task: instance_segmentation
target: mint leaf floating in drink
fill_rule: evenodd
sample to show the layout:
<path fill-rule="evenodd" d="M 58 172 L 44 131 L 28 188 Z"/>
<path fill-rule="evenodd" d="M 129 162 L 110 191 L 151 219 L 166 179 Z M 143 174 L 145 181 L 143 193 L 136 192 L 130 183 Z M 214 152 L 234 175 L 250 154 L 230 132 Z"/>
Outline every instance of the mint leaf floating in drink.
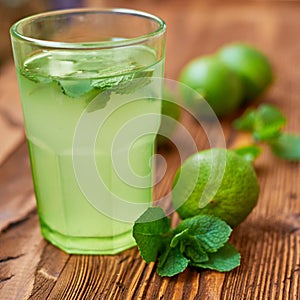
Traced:
<path fill-rule="evenodd" d="M 142 88 L 149 84 L 151 81 L 151 76 L 153 75 L 153 71 L 151 70 L 149 71 L 139 71 L 127 76 L 127 78 L 124 78 L 121 83 L 113 88 L 113 91 L 118 94 L 129 94 L 133 93 L 138 89 Z M 126 77 L 126 76 L 127 75 L 123 76 Z"/>
<path fill-rule="evenodd" d="M 121 75 L 114 77 L 110 77 L 93 80 L 91 86 L 100 92 L 100 96 L 93 100 L 93 102 L 89 105 L 88 110 L 90 112 L 103 108 L 109 100 L 112 92 L 116 94 L 128 94 L 133 93 L 137 90 L 139 90 L 151 82 L 151 77 L 154 71 L 136 71 L 135 73 L 125 74 L 126 75 Z"/>
<path fill-rule="evenodd" d="M 30 80 L 36 83 L 49 83 L 53 81 L 50 77 L 43 76 L 38 74 L 32 73 L 25 68 L 23 69 L 19 69 L 20 74 Z"/>
<path fill-rule="evenodd" d="M 110 68 L 108 71 L 113 72 L 113 75 L 97 79 L 64 80 L 60 80 L 59 84 L 62 88 L 64 94 L 73 98 L 78 98 L 88 93 L 93 90 L 96 91 L 96 94 L 106 92 L 104 95 L 105 98 L 110 95 L 111 91 L 117 94 L 130 94 L 152 82 L 150 78 L 154 71 L 138 71 L 138 67 L 136 64 L 132 64 L 124 71 L 128 72 L 132 72 L 120 76 L 117 72 Z M 104 101 L 100 101 L 103 103 Z"/>
<path fill-rule="evenodd" d="M 155 207 L 147 210 L 136 222 L 133 228 L 133 235 L 137 243 L 142 258 L 147 262 L 158 261 L 157 268 L 157 273 L 161 276 L 173 276 L 185 270 L 189 265 L 218 270 L 222 272 L 231 270 L 240 264 L 240 256 L 233 246 L 227 243 L 232 230 L 226 223 L 217 217 L 206 215 L 198 215 L 194 217 L 183 220 L 174 230 L 170 229 L 170 219 L 166 217 L 162 209 Z"/>
<path fill-rule="evenodd" d="M 78 54 L 78 58 L 75 53 L 73 59 L 70 59 L 64 51 L 60 52 L 42 53 L 38 54 L 39 60 L 28 59 L 24 67 L 20 72 L 30 80 L 39 83 L 44 83 L 57 82 L 62 91 L 65 95 L 75 99 L 87 95 L 89 99 L 96 95 L 105 91 L 104 95 L 105 101 L 101 101 L 100 108 L 105 103 L 110 93 L 123 94 L 130 94 L 140 89 L 150 83 L 153 70 L 145 70 L 145 65 L 132 60 L 134 56 L 130 57 L 126 51 L 118 58 L 120 63 L 116 63 L 113 51 L 102 51 L 91 54 L 84 59 Z M 139 56 L 139 52 L 135 55 Z"/>
<path fill-rule="evenodd" d="M 109 100 L 110 100 L 111 95 L 111 91 L 109 90 L 105 90 L 101 92 L 100 93 L 98 89 L 97 91 L 96 89 L 97 93 L 93 98 L 88 98 L 86 102 L 88 103 L 87 109 L 86 107 L 87 112 L 91 112 L 104 108 Z M 95 96 L 99 96 L 97 97 L 95 97 Z"/>
<path fill-rule="evenodd" d="M 88 79 L 84 80 L 59 80 L 58 82 L 64 94 L 72 98 L 78 98 L 86 94 L 92 90 L 93 90 L 93 87 L 91 85 L 91 81 Z"/>
<path fill-rule="evenodd" d="M 93 80 L 92 86 L 102 91 L 104 90 L 108 90 L 117 94 L 128 94 L 132 93 L 141 88 L 145 86 L 151 82 L 151 77 L 154 71 L 136 71 L 136 72 L 128 74 L 116 76 L 117 77 L 102 78 L 97 80 Z"/>

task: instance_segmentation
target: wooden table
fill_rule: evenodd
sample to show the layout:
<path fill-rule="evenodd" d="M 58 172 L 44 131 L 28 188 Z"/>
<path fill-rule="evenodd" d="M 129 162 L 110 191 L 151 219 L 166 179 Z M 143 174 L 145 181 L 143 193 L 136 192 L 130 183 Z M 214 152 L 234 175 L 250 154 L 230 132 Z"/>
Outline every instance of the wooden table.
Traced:
<path fill-rule="evenodd" d="M 298 163 L 284 162 L 275 158 L 266 147 L 255 165 L 258 173 L 261 191 L 258 205 L 245 222 L 235 229 L 231 240 L 242 255 L 241 266 L 228 273 L 222 273 L 189 269 L 174 278 L 161 278 L 155 272 L 155 264 L 144 264 L 135 247 L 116 256 L 89 256 L 69 255 L 59 250 L 44 240 L 40 233 L 32 185 L 28 155 L 25 140 L 16 79 L 12 62 L 9 61 L 0 68 L 0 254 L 0 299 L 213 299 L 300 299 L 300 167 Z M 180 0 L 148 1 L 133 0 L 129 1 L 115 1 L 113 5 L 145 10 L 163 17 L 168 24 L 167 45 L 166 76 L 175 80 L 183 65 L 196 56 L 210 54 L 223 44 L 231 41 L 242 40 L 255 45 L 269 56 L 275 69 L 276 82 L 260 101 L 275 104 L 288 116 L 287 130 L 300 133 L 300 41 L 300 3 L 285 1 L 184 1 Z M 173 150 L 164 150 L 169 166 L 166 177 L 154 192 L 160 197 L 171 189 L 172 175 L 178 166 L 172 159 Z M 243 143 L 244 136 L 232 131 L 229 119 L 222 121 L 228 148 Z M 107 1 L 88 1 L 87 5 L 113 6 Z M 174 214 L 174 224 L 179 219 Z"/>

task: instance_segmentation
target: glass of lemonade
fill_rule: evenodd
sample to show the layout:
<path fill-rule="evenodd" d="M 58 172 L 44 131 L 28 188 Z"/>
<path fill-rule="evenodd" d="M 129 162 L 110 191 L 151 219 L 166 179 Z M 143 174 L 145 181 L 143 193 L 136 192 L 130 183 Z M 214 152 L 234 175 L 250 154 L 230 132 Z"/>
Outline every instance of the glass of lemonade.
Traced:
<path fill-rule="evenodd" d="M 11 33 L 15 64 L 17 72 L 36 199 L 42 234 L 50 242 L 69 253 L 86 254 L 114 254 L 131 247 L 135 245 L 132 235 L 132 226 L 134 221 L 152 201 L 154 140 L 160 124 L 161 96 L 165 46 L 165 23 L 155 16 L 142 12 L 124 9 L 101 10 L 97 9 L 75 9 L 49 12 L 22 19 L 12 26 Z"/>

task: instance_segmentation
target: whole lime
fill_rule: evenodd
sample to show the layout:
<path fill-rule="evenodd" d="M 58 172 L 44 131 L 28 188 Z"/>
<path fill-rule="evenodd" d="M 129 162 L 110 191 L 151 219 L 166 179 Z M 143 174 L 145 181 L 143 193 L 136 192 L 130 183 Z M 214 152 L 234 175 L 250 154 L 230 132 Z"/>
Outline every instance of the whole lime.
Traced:
<path fill-rule="evenodd" d="M 232 70 L 239 76 L 243 83 L 244 91 L 244 102 L 254 99 L 264 92 L 268 86 L 272 83 L 273 79 L 273 72 L 271 64 L 266 55 L 259 50 L 252 46 L 248 45 L 244 43 L 234 43 L 225 46 L 218 51 L 218 57 Z"/>
<path fill-rule="evenodd" d="M 178 170 L 176 174 L 173 187 L 172 198 L 173 204 L 181 218 L 183 219 L 200 214 L 214 215 L 222 219 L 233 227 L 241 223 L 248 215 L 257 204 L 259 193 L 259 186 L 256 174 L 251 164 L 242 157 L 233 151 L 219 148 L 212 149 L 199 152 L 189 157 Z M 192 178 L 197 178 L 193 182 Z"/>
<path fill-rule="evenodd" d="M 215 56 L 205 56 L 193 60 L 184 67 L 179 77 L 179 81 L 191 88 L 203 96 L 218 117 L 228 115 L 238 108 L 242 100 L 243 92 L 242 85 L 238 76 L 223 62 Z M 194 105 L 194 107 L 196 114 L 201 114 L 201 106 Z M 194 100 L 189 98 L 189 95 L 185 94 L 184 97 L 186 102 Z"/>

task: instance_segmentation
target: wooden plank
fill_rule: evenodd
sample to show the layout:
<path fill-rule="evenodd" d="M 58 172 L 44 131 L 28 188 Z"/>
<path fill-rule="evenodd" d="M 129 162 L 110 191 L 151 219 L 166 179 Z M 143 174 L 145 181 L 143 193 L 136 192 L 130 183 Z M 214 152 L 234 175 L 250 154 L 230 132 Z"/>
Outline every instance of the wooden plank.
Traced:
<path fill-rule="evenodd" d="M 18 149 L 14 155 L 2 165 L 0 175 L 0 230 L 1 234 L 0 253 L 0 298 L 5 299 L 19 299 L 27 297 L 30 295 L 34 280 L 35 268 L 39 258 L 39 254 L 42 249 L 43 240 L 39 232 L 35 210 L 35 201 L 33 195 L 33 190 L 30 176 L 28 158 L 25 144 Z"/>
<path fill-rule="evenodd" d="M 41 255 L 45 242 L 39 233 L 38 221 L 35 213 L 29 215 L 24 219 L 12 224 L 1 234 L 0 253 L 0 275 L 0 299 L 28 299 L 32 289 L 37 265 Z"/>
<path fill-rule="evenodd" d="M 234 230 L 231 241 L 242 254 L 242 265 L 228 274 L 209 271 L 199 272 L 192 268 L 173 278 L 161 278 L 155 272 L 155 263 L 145 264 L 139 256 L 137 249 L 133 248 L 114 256 L 91 256 L 67 255 L 43 240 L 40 234 L 32 189 L 26 146 L 22 144 L 13 155 L 9 155 L 19 142 L 15 129 L 5 123 L 6 137 L 12 145 L 0 153 L 4 160 L 0 175 L 0 299 L 214 299 L 298 299 L 300 295 L 300 222 L 299 184 L 300 172 L 299 164 L 283 162 L 273 156 L 265 146 L 262 155 L 255 165 L 259 177 L 261 192 L 258 205 L 244 223 Z M 277 77 L 275 84 L 261 100 L 278 105 L 290 119 L 286 129 L 293 131 L 300 131 L 299 106 L 300 84 L 300 70 L 298 65 L 300 45 L 296 38 L 300 27 L 300 5 L 296 3 L 232 1 L 213 3 L 198 1 L 154 1 L 145 6 L 144 2 L 134 0 L 129 3 L 121 1 L 115 2 L 139 9 L 144 9 L 164 17 L 169 25 L 167 59 L 167 73 L 172 78 L 176 78 L 181 68 L 187 61 L 195 56 L 210 53 L 224 43 L 240 38 L 256 45 L 267 53 L 273 62 Z M 162 180 L 156 187 L 155 194 L 158 198 L 170 191 L 173 176 L 179 164 L 178 156 L 173 149 L 163 149 L 160 153 L 165 156 L 169 168 Z M 238 134 L 230 128 L 230 118 L 222 123 L 229 148 L 250 142 L 249 136 Z M 207 146 L 207 142 L 199 132 L 199 128 L 190 121 L 186 122 L 200 149 Z M 180 220 L 175 213 L 172 224 L 174 225 Z M 20 115 L 14 115 L 12 120 L 19 120 Z M 3 110 L 9 109 L 2 100 Z M 14 114 L 14 108 L 9 112 Z"/>
<path fill-rule="evenodd" d="M 9 155 L 24 139 L 23 119 L 22 114 L 17 81 L 16 76 L 15 68 L 12 61 L 8 61 L 5 65 L 1 66 L 0 71 L 0 165 Z"/>
<path fill-rule="evenodd" d="M 64 267 L 67 261 L 69 260 L 70 256 L 57 248 L 53 246 L 49 243 L 45 242 L 44 245 L 43 251 L 40 257 L 39 263 L 36 267 L 34 278 L 34 282 L 31 293 L 29 299 L 46 299 L 49 295 L 53 287 Z"/>
<path fill-rule="evenodd" d="M 36 206 L 31 177 L 27 147 L 24 142 L 11 157 L 2 165 L 0 173 L 0 237 L 1 241 L 0 246 L 0 299 L 27 299 L 31 295 L 40 299 L 41 287 L 43 287 L 43 296 L 51 288 L 69 256 L 48 243 L 43 239 L 40 232 L 36 210 Z"/>
<path fill-rule="evenodd" d="M 33 193 L 33 189 L 27 147 L 24 142 L 11 157 L 2 166 L 0 172 L 0 232 L 6 229 L 11 224 L 19 222 L 19 221 L 27 218 L 27 215 L 31 213 L 36 207 L 35 200 Z"/>

